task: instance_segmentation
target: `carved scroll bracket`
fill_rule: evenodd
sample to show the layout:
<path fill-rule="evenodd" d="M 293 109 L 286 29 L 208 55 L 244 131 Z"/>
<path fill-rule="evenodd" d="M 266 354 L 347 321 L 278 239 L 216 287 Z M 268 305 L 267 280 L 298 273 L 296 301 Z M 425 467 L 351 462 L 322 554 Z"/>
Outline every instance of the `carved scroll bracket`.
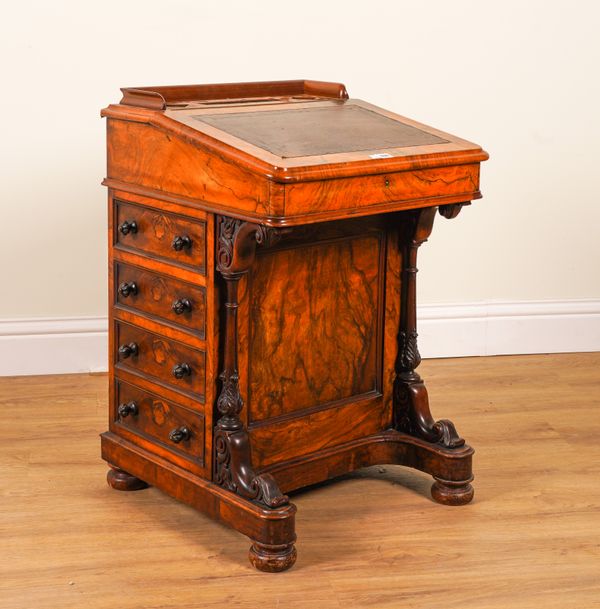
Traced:
<path fill-rule="evenodd" d="M 225 279 L 243 275 L 248 272 L 254 260 L 257 246 L 273 247 L 285 234 L 290 233 L 291 229 L 278 229 L 256 224 L 224 216 L 220 216 L 218 222 L 217 269 Z"/>
<path fill-rule="evenodd" d="M 456 218 L 464 206 L 470 205 L 471 203 L 469 200 L 468 202 L 456 203 L 452 204 L 442 205 L 439 208 L 439 213 L 447 219 L 451 219 Z"/>
<path fill-rule="evenodd" d="M 276 508 L 289 503 L 289 498 L 281 492 L 275 480 L 271 474 L 256 475 L 251 466 L 251 453 L 248 434 L 244 428 L 234 431 L 224 430 L 217 425 L 214 436 L 215 448 L 215 482 L 224 488 L 270 508 Z"/>
<path fill-rule="evenodd" d="M 400 328 L 398 336 L 398 349 L 395 366 L 396 377 L 394 384 L 394 425 L 397 430 L 449 448 L 454 448 L 464 445 L 464 440 L 459 437 L 453 424 L 447 420 L 435 421 L 430 412 L 427 390 L 419 375 L 415 371 L 421 361 L 417 343 L 416 294 L 417 254 L 418 248 L 430 237 L 437 208 L 432 207 L 413 211 L 404 215 L 400 233 L 400 248 L 402 256 L 402 279 Z M 440 207 L 440 212 L 447 217 L 455 217 L 460 210 L 460 203 L 454 215 L 447 215 L 449 206 Z"/>
<path fill-rule="evenodd" d="M 249 271 L 254 260 L 258 246 L 271 247 L 290 229 L 275 229 L 237 219 L 221 216 L 218 220 L 217 269 L 226 282 L 225 313 L 225 327 L 223 369 L 219 376 L 222 384 L 217 403 L 217 409 L 220 415 L 215 428 L 214 437 L 215 452 L 214 479 L 216 483 L 233 492 L 271 508 L 288 503 L 288 498 L 281 493 L 274 478 L 269 474 L 256 475 L 252 467 L 250 444 L 248 434 L 239 416 L 244 406 L 239 385 L 237 316 L 238 304 L 238 287 L 241 277 Z"/>

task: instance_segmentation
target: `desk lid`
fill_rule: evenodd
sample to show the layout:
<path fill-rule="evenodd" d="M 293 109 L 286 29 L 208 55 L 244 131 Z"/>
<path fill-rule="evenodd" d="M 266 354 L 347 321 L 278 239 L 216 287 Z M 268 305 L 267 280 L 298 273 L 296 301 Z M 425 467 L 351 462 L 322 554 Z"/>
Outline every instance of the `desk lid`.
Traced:
<path fill-rule="evenodd" d="M 358 99 L 349 99 L 344 84 L 298 80 L 255 83 L 129 88 L 124 89 L 120 106 L 113 105 L 103 111 L 104 116 L 150 123 L 218 151 L 222 155 L 278 182 L 299 181 L 370 174 L 411 169 L 475 163 L 486 160 L 489 156 L 477 145 L 398 115 Z"/>

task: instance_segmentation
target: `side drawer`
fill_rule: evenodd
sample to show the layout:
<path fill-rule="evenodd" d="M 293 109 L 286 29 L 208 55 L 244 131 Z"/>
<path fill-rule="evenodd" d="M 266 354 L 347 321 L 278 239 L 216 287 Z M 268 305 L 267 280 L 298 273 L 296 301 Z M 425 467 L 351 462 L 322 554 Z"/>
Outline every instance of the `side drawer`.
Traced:
<path fill-rule="evenodd" d="M 148 331 L 136 326 L 122 322 L 116 320 L 115 325 L 114 357 L 116 368 L 132 372 L 158 382 L 176 390 L 200 399 L 204 403 L 205 389 L 205 352 L 188 346 L 179 342 Z"/>
<path fill-rule="evenodd" d="M 115 409 L 113 415 L 117 431 L 121 428 L 148 440 L 152 443 L 157 443 L 170 452 L 187 457 L 203 465 L 204 459 L 204 418 L 200 413 L 192 412 L 178 405 L 159 396 L 122 381 L 115 381 Z"/>
<path fill-rule="evenodd" d="M 168 212 L 163 212 L 140 205 L 114 199 L 115 209 L 114 240 L 115 246 L 121 249 L 131 250 L 152 255 L 158 258 L 190 268 L 204 275 L 206 274 L 206 223 L 194 219 Z"/>
<path fill-rule="evenodd" d="M 123 263 L 115 263 L 115 303 L 122 307 L 161 318 L 175 325 L 198 334 L 203 339 L 205 335 L 206 293 L 205 288 Z"/>

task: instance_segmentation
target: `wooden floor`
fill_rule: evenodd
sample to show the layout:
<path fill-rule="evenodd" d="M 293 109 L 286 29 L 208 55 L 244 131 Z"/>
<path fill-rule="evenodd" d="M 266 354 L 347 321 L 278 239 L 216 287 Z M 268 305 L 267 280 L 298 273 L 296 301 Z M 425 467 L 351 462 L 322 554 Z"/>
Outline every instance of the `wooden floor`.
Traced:
<path fill-rule="evenodd" d="M 430 477 L 398 466 L 374 467 L 292 497 L 297 506 L 298 562 L 290 572 L 272 575 L 255 572 L 246 560 L 247 539 L 153 489 L 132 493 L 113 492 L 105 483 L 106 468 L 99 456 L 99 433 L 105 429 L 107 413 L 106 377 L 83 375 L 0 379 L 0 605 L 1 609 L 134 608 L 276 608 L 478 608 L 590 609 L 600 607 L 600 354 L 504 357 L 425 361 L 419 371 L 426 377 L 435 416 L 451 418 L 475 449 L 475 502 L 465 507 L 444 507 L 430 501 Z"/>

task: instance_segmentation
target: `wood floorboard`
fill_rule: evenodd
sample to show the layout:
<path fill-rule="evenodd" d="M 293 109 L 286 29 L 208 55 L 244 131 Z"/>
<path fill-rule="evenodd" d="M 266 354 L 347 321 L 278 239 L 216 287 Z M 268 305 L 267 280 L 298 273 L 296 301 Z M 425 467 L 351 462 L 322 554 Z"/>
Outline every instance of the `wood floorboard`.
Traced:
<path fill-rule="evenodd" d="M 98 434 L 106 429 L 107 381 L 103 374 L 0 378 L 0 605 L 1 609 L 109 608 L 113 609 L 250 608 L 309 608 L 548 609 L 600 609 L 600 353 L 425 360 L 419 370 L 426 380 L 435 417 L 453 419 L 462 435 L 475 447 L 475 501 L 466 507 L 447 507 L 433 503 L 429 497 L 430 477 L 398 466 L 372 467 L 293 495 L 297 507 L 298 562 L 290 572 L 266 575 L 252 569 L 246 559 L 247 539 L 153 489 L 132 493 L 118 493 L 105 483 L 106 466 L 100 459 Z"/>

